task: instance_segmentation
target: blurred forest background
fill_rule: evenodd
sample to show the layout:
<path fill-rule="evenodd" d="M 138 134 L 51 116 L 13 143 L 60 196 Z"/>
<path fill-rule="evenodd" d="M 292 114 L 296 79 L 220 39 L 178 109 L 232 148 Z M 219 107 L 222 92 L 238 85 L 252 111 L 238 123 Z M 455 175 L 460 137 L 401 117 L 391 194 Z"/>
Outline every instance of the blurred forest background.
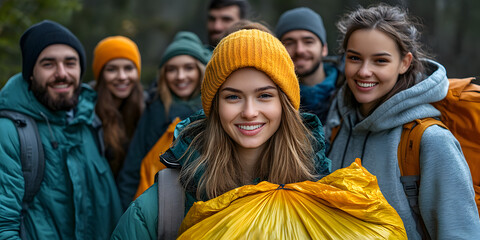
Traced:
<path fill-rule="evenodd" d="M 206 19 L 209 0 L 9 0 L 0 0 L 0 89 L 13 74 L 21 71 L 21 55 L 19 47 L 20 36 L 29 26 L 45 19 L 51 19 L 64 25 L 74 33 L 84 45 L 87 55 L 87 68 L 83 79 L 85 83 L 93 78 L 91 65 L 94 48 L 99 41 L 107 36 L 118 35 L 128 36 L 138 44 L 142 59 L 142 83 L 147 87 L 156 77 L 156 71 L 162 53 L 177 31 L 184 30 L 195 32 L 206 43 Z M 334 54 L 338 47 L 337 41 L 338 35 L 335 24 L 341 15 L 348 11 L 356 8 L 360 5 L 365 7 L 371 4 L 382 2 L 407 8 L 412 15 L 416 16 L 424 26 L 422 30 L 424 44 L 435 59 L 445 66 L 449 77 L 463 77 L 480 75 L 480 48 L 477 43 L 480 38 L 480 1 L 476 0 L 400 0 L 394 1 L 338 0 L 249 0 L 253 8 L 249 19 L 261 22 L 273 29 L 279 16 L 286 10 L 301 6 L 306 6 L 311 8 L 322 16 L 327 32 L 327 38 L 330 54 Z"/>

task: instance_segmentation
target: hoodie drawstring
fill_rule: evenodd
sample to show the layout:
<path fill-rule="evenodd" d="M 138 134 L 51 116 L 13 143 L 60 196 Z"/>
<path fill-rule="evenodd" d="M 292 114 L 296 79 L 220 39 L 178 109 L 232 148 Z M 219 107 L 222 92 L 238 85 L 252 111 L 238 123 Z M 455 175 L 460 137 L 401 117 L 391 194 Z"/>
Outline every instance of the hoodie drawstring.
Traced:
<path fill-rule="evenodd" d="M 350 140 L 352 133 L 352 128 L 349 128 L 349 135 L 348 135 L 346 147 L 345 146 L 344 151 L 341 164 L 342 165 L 340 165 L 343 169 L 345 160 L 346 154 L 346 152 L 349 147 Z"/>
<path fill-rule="evenodd" d="M 369 136 L 371 133 L 370 131 L 369 131 L 366 136 L 364 142 L 362 149 L 362 153 L 361 158 L 363 164 L 364 159 L 364 155 L 367 141 Z"/>
<path fill-rule="evenodd" d="M 53 149 L 57 149 L 58 147 L 58 141 L 57 143 L 54 137 L 53 132 L 51 127 L 47 116 L 42 112 L 40 112 L 40 115 L 45 119 L 49 130 L 50 135 L 50 139 L 51 147 L 52 145 Z"/>

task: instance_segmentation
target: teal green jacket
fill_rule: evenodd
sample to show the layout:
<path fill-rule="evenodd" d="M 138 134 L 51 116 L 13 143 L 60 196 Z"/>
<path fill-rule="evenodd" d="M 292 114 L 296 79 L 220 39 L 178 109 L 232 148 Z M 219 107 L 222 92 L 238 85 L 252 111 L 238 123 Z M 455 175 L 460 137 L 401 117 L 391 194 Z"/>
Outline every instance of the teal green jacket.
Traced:
<path fill-rule="evenodd" d="M 111 239 L 157 239 L 158 205 L 158 191 L 157 182 L 153 186 L 148 189 L 131 204 L 119 221 L 118 225 L 115 229 Z M 304 113 L 302 116 L 305 124 L 312 132 L 317 139 L 317 143 L 314 147 L 316 154 L 315 164 L 316 170 L 320 176 L 324 176 L 330 173 L 330 168 L 331 162 L 325 155 L 324 135 L 322 126 L 318 117 L 312 114 Z M 191 141 L 191 137 L 185 137 L 171 148 L 162 157 L 163 163 L 168 167 L 172 167 L 176 168 L 181 166 L 183 162 L 176 161 L 187 149 Z M 183 128 L 192 122 L 200 118 L 204 118 L 202 109 L 198 114 L 194 115 L 178 124 L 174 134 L 176 138 Z M 190 208 L 197 200 L 194 193 L 186 191 L 185 214 Z M 200 176 L 195 176 L 195 180 L 198 180 Z"/>
<path fill-rule="evenodd" d="M 96 99 L 96 93 L 86 85 L 82 85 L 82 90 L 76 110 L 74 118 L 67 121 L 66 111 L 51 111 L 39 102 L 28 88 L 27 82 L 22 78 L 20 73 L 11 78 L 0 92 L 0 109 L 9 109 L 24 113 L 36 120 L 43 145 L 45 157 L 45 166 L 44 179 L 27 212 L 24 216 L 26 232 L 30 239 L 108 239 L 122 213 L 119 197 L 111 171 L 107 162 L 98 149 L 95 137 L 90 127 L 94 118 L 94 106 Z M 24 194 L 24 182 L 21 166 L 19 139 L 14 124 L 8 119 L 0 118 L 0 239 L 20 239 L 19 234 L 21 205 Z M 53 148 L 52 141 L 57 143 L 59 147 Z"/>
<path fill-rule="evenodd" d="M 131 142 L 122 168 L 119 172 L 117 179 L 118 188 L 123 208 L 126 209 L 132 201 L 137 190 L 140 180 L 140 170 L 142 160 L 149 151 L 164 133 L 172 121 L 177 117 L 184 119 L 202 108 L 201 103 L 200 95 L 186 101 L 174 97 L 167 116 L 163 103 L 159 97 L 149 104 L 142 115 L 140 119 Z"/>

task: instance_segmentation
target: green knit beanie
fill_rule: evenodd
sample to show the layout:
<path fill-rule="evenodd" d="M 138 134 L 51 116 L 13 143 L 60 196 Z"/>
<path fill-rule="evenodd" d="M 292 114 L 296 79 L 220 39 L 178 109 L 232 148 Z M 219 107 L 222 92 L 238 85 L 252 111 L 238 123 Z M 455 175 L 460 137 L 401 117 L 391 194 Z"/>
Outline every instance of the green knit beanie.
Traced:
<path fill-rule="evenodd" d="M 211 51 L 205 48 L 197 35 L 191 32 L 182 31 L 177 33 L 174 38 L 172 42 L 166 49 L 161 59 L 160 63 L 159 68 L 163 66 L 167 61 L 176 56 L 183 55 L 188 55 L 193 57 L 198 60 L 202 63 L 206 65 L 210 59 L 211 55 Z"/>

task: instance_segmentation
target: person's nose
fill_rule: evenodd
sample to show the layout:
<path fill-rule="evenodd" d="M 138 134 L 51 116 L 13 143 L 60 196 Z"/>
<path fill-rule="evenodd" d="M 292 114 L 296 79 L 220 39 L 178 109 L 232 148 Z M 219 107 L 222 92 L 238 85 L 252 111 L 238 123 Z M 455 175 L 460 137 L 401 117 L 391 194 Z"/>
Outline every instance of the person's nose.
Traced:
<path fill-rule="evenodd" d="M 304 53 L 306 49 L 305 45 L 302 43 L 300 42 L 296 44 L 296 48 L 295 48 L 297 56 L 298 55 L 300 55 Z"/>
<path fill-rule="evenodd" d="M 363 78 L 367 78 L 371 76 L 372 74 L 371 66 L 370 65 L 368 61 L 364 61 L 360 67 L 360 68 L 357 73 L 357 74 Z"/>
<path fill-rule="evenodd" d="M 253 99 L 251 99 L 247 98 L 243 106 L 242 113 L 242 117 L 246 119 L 252 119 L 258 116 L 259 111 L 258 106 Z"/>
<path fill-rule="evenodd" d="M 120 80 L 126 80 L 127 78 L 127 74 L 124 69 L 120 69 L 119 71 L 119 75 L 118 75 Z"/>
<path fill-rule="evenodd" d="M 182 80 L 186 78 L 186 73 L 184 69 L 180 68 L 177 73 L 177 78 L 178 80 Z"/>
<path fill-rule="evenodd" d="M 224 25 L 221 20 L 215 20 L 213 26 L 214 30 L 219 31 L 223 31 L 224 29 L 223 25 L 224 27 Z"/>
<path fill-rule="evenodd" d="M 67 74 L 65 67 L 63 63 L 59 63 L 57 66 L 57 69 L 56 74 L 58 78 L 62 79 L 66 78 Z"/>

